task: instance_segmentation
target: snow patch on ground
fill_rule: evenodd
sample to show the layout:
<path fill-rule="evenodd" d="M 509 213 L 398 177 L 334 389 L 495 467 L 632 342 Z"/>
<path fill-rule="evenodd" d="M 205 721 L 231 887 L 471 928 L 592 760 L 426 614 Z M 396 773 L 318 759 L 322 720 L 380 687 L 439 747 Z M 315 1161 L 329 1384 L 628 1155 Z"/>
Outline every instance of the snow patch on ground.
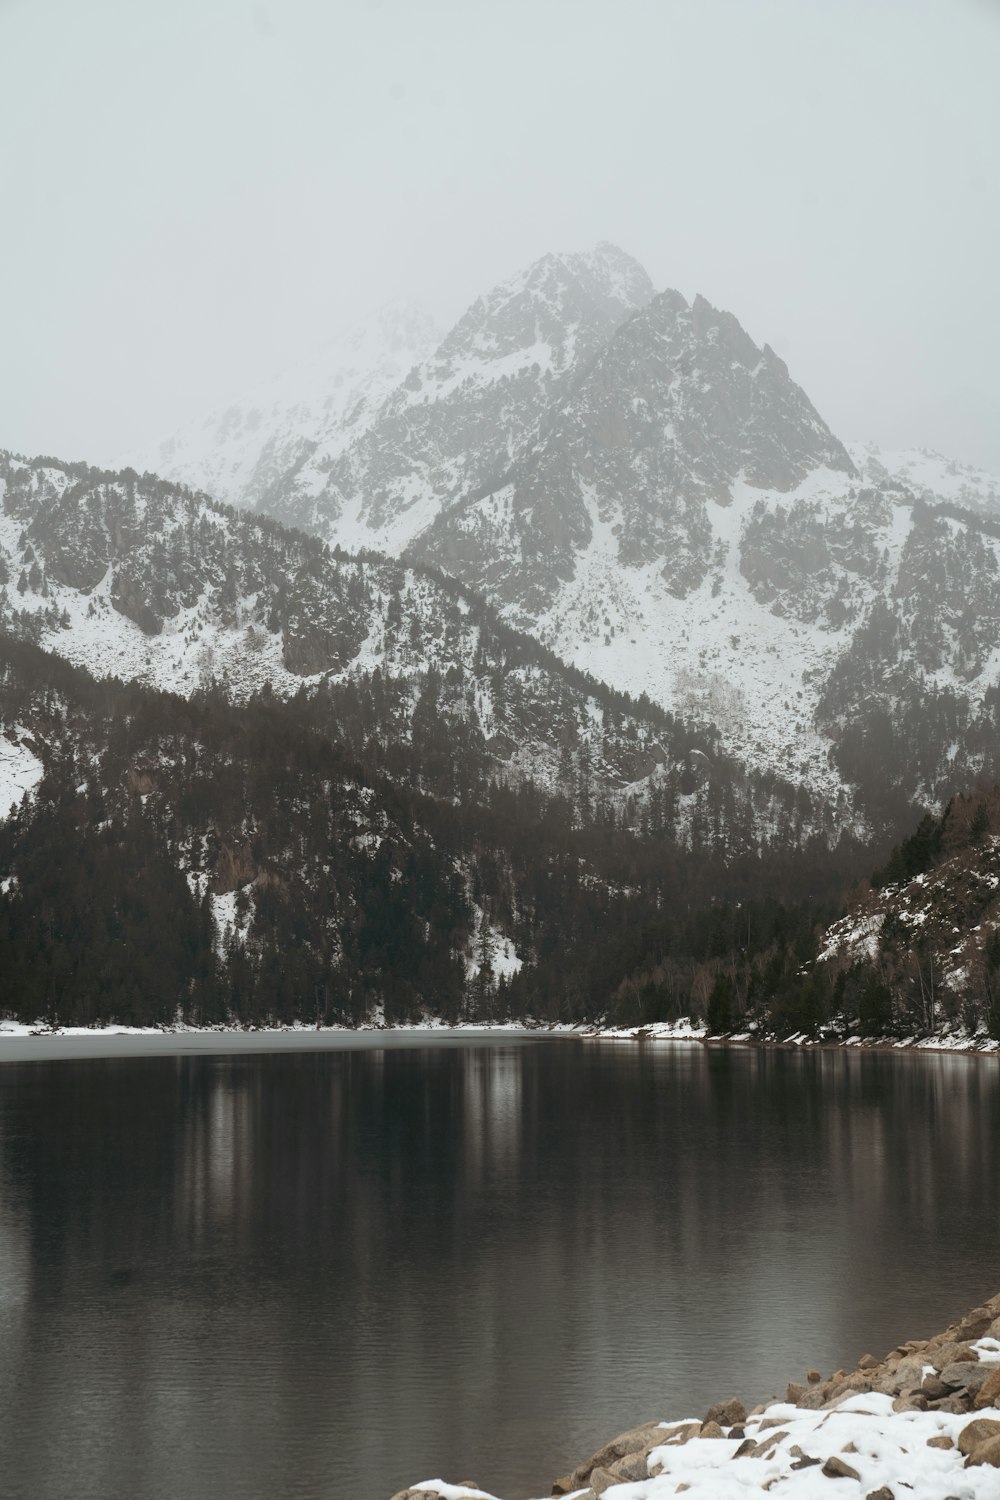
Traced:
<path fill-rule="evenodd" d="M 26 743 L 27 732 L 19 726 L 7 727 L 0 725 L 0 819 L 6 818 L 19 804 L 24 796 L 31 793 L 42 778 L 44 768 L 40 759 Z"/>

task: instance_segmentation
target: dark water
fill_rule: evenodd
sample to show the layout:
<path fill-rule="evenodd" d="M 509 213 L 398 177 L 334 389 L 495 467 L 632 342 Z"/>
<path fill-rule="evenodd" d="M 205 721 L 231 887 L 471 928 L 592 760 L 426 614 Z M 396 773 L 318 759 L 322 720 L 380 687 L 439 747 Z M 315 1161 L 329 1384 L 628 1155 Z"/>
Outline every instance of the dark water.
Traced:
<path fill-rule="evenodd" d="M 0 1492 L 29 1500 L 385 1499 L 404 1483 L 444 1474 L 513 1497 L 547 1493 L 551 1479 L 612 1432 L 651 1416 L 696 1413 L 721 1396 L 766 1397 L 811 1362 L 827 1370 L 939 1326 L 1000 1286 L 1000 1067 L 988 1060 L 552 1042 L 448 1048 L 9 1064 L 0 1067 Z"/>

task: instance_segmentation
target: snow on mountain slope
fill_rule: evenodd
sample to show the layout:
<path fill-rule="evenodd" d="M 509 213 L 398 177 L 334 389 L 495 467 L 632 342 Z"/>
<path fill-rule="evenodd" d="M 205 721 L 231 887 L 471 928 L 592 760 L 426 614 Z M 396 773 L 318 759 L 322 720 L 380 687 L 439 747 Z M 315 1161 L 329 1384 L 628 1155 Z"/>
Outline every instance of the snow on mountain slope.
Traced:
<path fill-rule="evenodd" d="M 712 533 L 709 508 L 729 504 L 738 478 L 757 488 L 789 491 L 821 466 L 853 475 L 851 459 L 767 345 L 759 350 L 732 315 L 715 309 L 699 296 L 690 307 L 679 293 L 667 290 L 618 328 L 564 402 L 550 413 L 536 445 L 517 459 L 498 499 L 504 514 L 496 534 L 496 494 L 480 495 L 447 510 L 419 541 L 417 551 L 507 604 L 519 605 L 526 625 L 552 605 L 561 586 L 570 581 L 599 528 L 624 570 L 654 564 L 671 594 L 681 598 L 699 585 L 711 565 Z"/>
<path fill-rule="evenodd" d="M 295 493 L 267 506 L 274 514 L 349 547 L 376 547 L 396 553 L 432 522 L 443 506 L 500 478 L 537 432 L 548 411 L 564 397 L 616 327 L 651 299 L 655 291 L 644 270 L 620 249 L 604 243 L 588 254 L 548 255 L 473 303 L 430 358 L 425 359 L 386 400 L 377 416 L 350 446 L 334 454 L 320 452 L 303 468 Z"/>
<path fill-rule="evenodd" d="M 25 794 L 30 794 L 43 775 L 43 763 L 32 748 L 31 737 L 22 725 L 4 723 L 0 720 L 0 821 L 18 805 Z"/>
<path fill-rule="evenodd" d="M 860 473 L 873 484 L 890 479 L 906 486 L 912 493 L 926 500 L 946 501 L 971 510 L 977 510 L 989 515 L 1000 514 L 1000 477 L 926 449 L 884 450 L 873 444 L 851 444 L 848 449 Z"/>
<path fill-rule="evenodd" d="M 291 366 L 238 401 L 125 461 L 133 468 L 152 471 L 228 503 L 270 510 L 308 458 L 318 449 L 328 460 L 362 431 L 388 393 L 434 348 L 441 336 L 429 315 L 416 306 L 395 299 L 305 360 Z"/>
<path fill-rule="evenodd" d="M 793 789 L 757 788 L 730 762 L 714 755 L 715 735 L 692 731 L 650 705 L 639 709 L 612 691 L 575 675 L 530 638 L 517 634 L 447 579 L 376 556 L 357 559 L 331 553 L 320 540 L 289 532 L 267 518 L 227 510 L 164 481 L 0 456 L 0 626 L 100 675 L 115 675 L 188 696 L 215 682 L 237 702 L 267 690 L 286 699 L 301 691 L 326 695 L 332 728 L 360 753 L 372 739 L 386 753 L 396 743 L 417 749 L 435 785 L 456 796 L 465 782 L 526 781 L 571 797 L 581 809 L 611 799 L 623 812 L 652 799 L 680 833 L 701 801 L 723 790 L 749 813 L 742 826 L 773 838 L 796 802 Z"/>

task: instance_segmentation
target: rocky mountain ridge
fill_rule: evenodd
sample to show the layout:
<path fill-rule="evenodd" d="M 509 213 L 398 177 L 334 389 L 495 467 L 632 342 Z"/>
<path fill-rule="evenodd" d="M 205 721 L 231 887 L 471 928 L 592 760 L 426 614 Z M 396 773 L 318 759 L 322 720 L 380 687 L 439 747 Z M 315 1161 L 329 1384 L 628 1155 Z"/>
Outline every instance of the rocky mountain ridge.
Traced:
<path fill-rule="evenodd" d="M 548 256 L 474 304 L 430 357 L 415 366 L 335 451 L 318 445 L 270 488 L 266 505 L 279 515 L 347 547 L 373 544 L 454 575 L 568 662 L 718 732 L 727 751 L 759 772 L 798 780 L 848 817 L 860 794 L 872 821 L 901 827 L 914 801 L 941 807 L 951 790 L 992 767 L 993 691 L 1000 679 L 995 610 L 997 550 L 990 528 L 1000 488 L 992 477 L 926 453 L 881 454 L 870 447 L 844 448 L 767 344 L 757 347 L 732 315 L 670 291 L 657 294 L 639 265 L 607 244 L 588 256 Z"/>
<path fill-rule="evenodd" d="M 603 809 L 616 821 L 667 828 L 683 843 L 708 836 L 740 848 L 833 834 L 834 809 L 808 801 L 792 783 L 748 774 L 718 750 L 712 733 L 697 731 L 650 703 L 636 703 L 564 665 L 536 641 L 511 629 L 494 611 L 442 574 L 373 554 L 352 558 L 258 515 L 232 511 L 164 481 L 6 455 L 0 463 L 0 625 L 100 675 L 111 674 L 188 696 L 218 683 L 234 703 L 267 692 L 282 700 L 300 694 L 323 705 L 331 731 L 357 755 L 383 767 L 401 755 L 409 776 L 415 763 L 422 789 L 449 797 L 484 796 L 489 784 L 525 785 L 568 798 L 584 822 Z"/>

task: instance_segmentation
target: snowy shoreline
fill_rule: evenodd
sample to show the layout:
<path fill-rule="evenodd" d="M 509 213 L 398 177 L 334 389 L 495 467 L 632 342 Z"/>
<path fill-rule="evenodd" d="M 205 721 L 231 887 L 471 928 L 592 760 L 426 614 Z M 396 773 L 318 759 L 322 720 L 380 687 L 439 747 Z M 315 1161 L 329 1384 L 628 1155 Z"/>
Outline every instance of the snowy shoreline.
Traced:
<path fill-rule="evenodd" d="M 583 1040 L 618 1041 L 692 1041 L 711 1047 L 741 1047 L 769 1050 L 877 1052 L 897 1054 L 930 1053 L 995 1058 L 1000 1056 L 1000 1042 L 990 1037 L 961 1031 L 936 1036 L 893 1039 L 854 1035 L 843 1039 L 813 1038 L 801 1033 L 782 1038 L 758 1036 L 750 1032 L 714 1035 L 686 1020 L 676 1023 L 654 1023 L 632 1027 L 611 1027 L 589 1026 L 577 1032 Z"/>
<path fill-rule="evenodd" d="M 580 1037 L 580 1029 L 566 1024 L 498 1024 L 478 1023 L 456 1026 L 434 1020 L 400 1026 L 366 1024 L 356 1027 L 311 1027 L 296 1025 L 244 1029 L 236 1026 L 205 1028 L 185 1026 L 137 1028 L 112 1024 L 101 1027 L 57 1027 L 0 1020 L 0 1062 L 118 1057 L 145 1057 L 158 1055 L 249 1053 L 362 1049 L 375 1045 L 395 1048 L 418 1047 L 428 1043 L 462 1045 L 500 1040 L 521 1041 Z"/>
<path fill-rule="evenodd" d="M 551 1485 L 551 1494 L 575 1500 L 661 1500 L 682 1492 L 692 1500 L 737 1500 L 766 1492 L 775 1500 L 820 1500 L 834 1494 L 879 1500 L 989 1500 L 1000 1494 L 1000 1301 L 999 1294 L 931 1338 L 901 1342 L 881 1360 L 865 1353 L 854 1371 L 838 1370 L 825 1381 L 818 1371 L 808 1370 L 803 1384 L 790 1383 L 785 1396 L 748 1411 L 737 1398 L 722 1401 L 701 1419 L 646 1422 L 612 1439 Z M 392 1500 L 501 1500 L 468 1481 L 455 1485 L 434 1478 L 398 1492 Z"/>
<path fill-rule="evenodd" d="M 628 1027 L 563 1022 L 475 1023 L 452 1025 L 433 1017 L 422 1022 L 390 1026 L 373 1021 L 351 1026 L 312 1027 L 301 1024 L 244 1028 L 237 1026 L 194 1027 L 180 1022 L 173 1026 L 141 1028 L 115 1024 L 91 1027 L 48 1027 L 44 1022 L 26 1023 L 0 1019 L 0 1061 L 193 1053 L 257 1052 L 307 1050 L 348 1050 L 370 1046 L 376 1038 L 380 1045 L 403 1048 L 432 1041 L 457 1044 L 502 1040 L 574 1039 L 586 1042 L 663 1042 L 767 1050 L 876 1052 L 896 1054 L 944 1054 L 997 1059 L 1000 1055 L 1000 1041 L 959 1031 L 935 1037 L 814 1039 L 800 1033 L 779 1040 L 746 1033 L 711 1035 L 688 1019 Z"/>

